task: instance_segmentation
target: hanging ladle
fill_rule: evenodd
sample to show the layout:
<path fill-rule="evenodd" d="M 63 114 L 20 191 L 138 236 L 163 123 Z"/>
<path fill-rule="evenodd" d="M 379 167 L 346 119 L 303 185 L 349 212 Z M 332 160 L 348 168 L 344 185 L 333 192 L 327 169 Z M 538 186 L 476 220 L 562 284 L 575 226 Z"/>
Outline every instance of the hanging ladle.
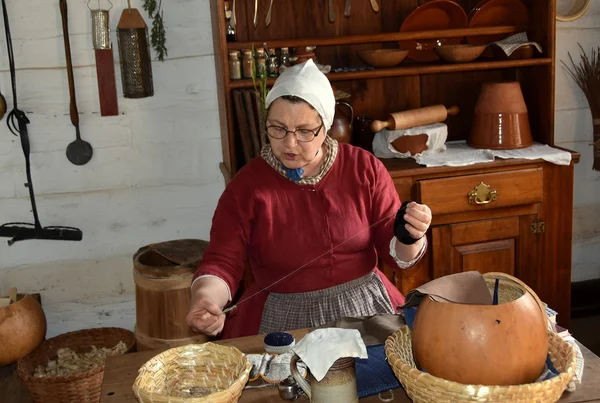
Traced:
<path fill-rule="evenodd" d="M 76 140 L 69 144 L 66 150 L 66 155 L 70 162 L 76 165 L 84 165 L 89 162 L 93 154 L 92 146 L 87 142 L 81 139 L 79 125 L 78 110 L 76 104 L 75 86 L 73 76 L 73 69 L 71 57 L 68 28 L 67 5 L 66 0 L 59 0 L 62 19 L 64 42 L 68 77 L 70 100 L 70 119 L 76 130 Z"/>

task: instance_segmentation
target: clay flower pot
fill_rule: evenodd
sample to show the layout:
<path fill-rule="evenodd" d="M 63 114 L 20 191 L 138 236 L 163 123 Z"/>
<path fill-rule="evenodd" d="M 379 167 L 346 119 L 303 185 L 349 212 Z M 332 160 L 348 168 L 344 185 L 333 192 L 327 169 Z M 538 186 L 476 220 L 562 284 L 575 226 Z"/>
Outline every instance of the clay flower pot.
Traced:
<path fill-rule="evenodd" d="M 468 145 L 475 148 L 488 149 L 515 149 L 528 147 L 534 144 L 531 133 L 528 112 L 519 82 L 499 82 L 497 83 L 487 83 L 483 84 L 475 109 L 474 120 L 467 141 Z"/>
<path fill-rule="evenodd" d="M 19 295 L 16 302 L 0 309 L 0 340 L 2 340 L 2 345 L 0 348 L 0 366 L 8 365 L 21 359 L 30 353 L 44 340 L 46 333 L 46 318 L 43 309 L 36 299 L 29 295 Z"/>
<path fill-rule="evenodd" d="M 547 316 L 539 298 L 523 283 L 511 276 L 501 273 L 489 273 L 484 276 L 492 293 L 494 285 L 494 278 L 500 277 L 499 305 L 475 305 L 439 302 L 427 297 L 422 300 L 417 310 L 412 332 L 413 353 L 417 367 L 437 377 L 464 384 L 499 385 L 518 385 L 533 382 L 540 376 L 544 368 L 548 350 Z"/>

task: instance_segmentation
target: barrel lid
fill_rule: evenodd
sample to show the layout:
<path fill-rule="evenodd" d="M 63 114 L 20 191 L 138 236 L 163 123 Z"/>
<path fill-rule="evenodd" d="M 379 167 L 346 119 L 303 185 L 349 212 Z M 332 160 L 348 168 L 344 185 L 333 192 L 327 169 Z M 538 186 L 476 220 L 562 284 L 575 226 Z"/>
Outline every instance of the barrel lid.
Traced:
<path fill-rule="evenodd" d="M 208 241 L 197 239 L 180 239 L 156 243 L 147 245 L 139 249 L 133 256 L 135 273 L 145 277 L 158 278 L 162 278 L 184 276 L 193 274 L 196 270 L 198 263 L 202 260 L 203 254 L 208 245 Z"/>

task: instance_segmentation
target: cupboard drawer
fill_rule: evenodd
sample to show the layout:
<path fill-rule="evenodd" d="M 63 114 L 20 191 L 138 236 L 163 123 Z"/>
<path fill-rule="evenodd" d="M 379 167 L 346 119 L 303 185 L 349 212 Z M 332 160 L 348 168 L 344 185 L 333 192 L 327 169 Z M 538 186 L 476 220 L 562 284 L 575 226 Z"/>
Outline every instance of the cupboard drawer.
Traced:
<path fill-rule="evenodd" d="M 418 181 L 417 186 L 419 200 L 428 205 L 434 215 L 474 211 L 538 203 L 542 201 L 543 189 L 543 172 L 542 168 L 526 169 L 474 175 L 468 175 L 436 179 L 431 179 Z"/>

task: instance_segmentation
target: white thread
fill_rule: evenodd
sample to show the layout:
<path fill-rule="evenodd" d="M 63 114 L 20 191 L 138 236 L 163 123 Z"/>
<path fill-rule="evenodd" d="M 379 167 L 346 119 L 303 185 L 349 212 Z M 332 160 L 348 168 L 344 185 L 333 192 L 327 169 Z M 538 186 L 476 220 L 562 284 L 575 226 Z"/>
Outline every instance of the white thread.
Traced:
<path fill-rule="evenodd" d="M 288 274 L 278 280 L 255 293 L 245 298 L 234 305 L 222 311 L 222 313 L 226 313 L 236 308 L 240 304 L 252 298 L 278 283 L 302 269 L 315 261 L 332 252 L 339 247 L 347 242 L 351 240 L 365 231 L 368 230 L 395 215 L 397 213 L 393 213 L 383 218 L 375 223 L 364 229 L 347 239 L 342 242 L 336 246 L 322 254 Z"/>

